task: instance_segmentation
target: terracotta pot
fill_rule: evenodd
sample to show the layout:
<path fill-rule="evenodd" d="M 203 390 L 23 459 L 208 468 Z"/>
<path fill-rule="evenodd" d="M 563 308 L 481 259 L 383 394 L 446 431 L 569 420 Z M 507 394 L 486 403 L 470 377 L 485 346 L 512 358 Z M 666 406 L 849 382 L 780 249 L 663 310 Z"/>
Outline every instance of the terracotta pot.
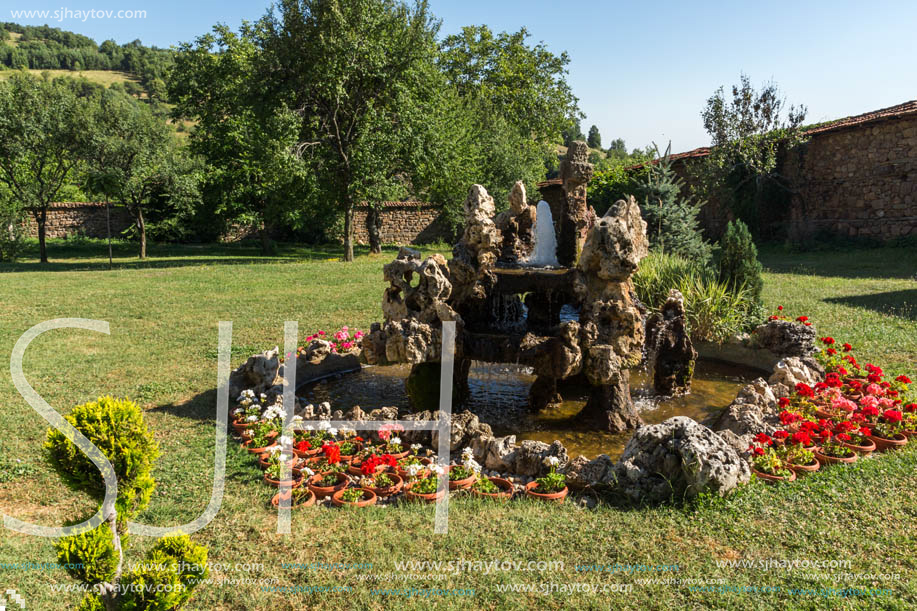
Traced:
<path fill-rule="evenodd" d="M 917 436 L 917 430 L 913 431 L 908 430 L 904 430 L 903 433 L 908 440 L 909 440 L 914 437 Z"/>
<path fill-rule="evenodd" d="M 822 465 L 835 464 L 847 464 L 855 462 L 858 458 L 858 455 L 854 452 L 853 456 L 845 457 L 838 457 L 828 456 L 821 453 L 820 448 L 816 448 L 814 451 L 816 458 Z"/>
<path fill-rule="evenodd" d="M 244 431 L 252 426 L 252 424 L 242 421 L 232 421 L 231 425 L 234 431 L 237 435 L 241 435 Z"/>
<path fill-rule="evenodd" d="M 391 496 L 400 492 L 404 484 L 404 480 L 396 474 L 387 474 L 394 482 L 391 486 L 383 488 L 377 487 L 375 485 L 369 488 L 369 489 L 378 496 L 384 498 Z"/>
<path fill-rule="evenodd" d="M 482 492 L 472 487 L 470 492 L 475 496 L 500 501 L 507 501 L 514 495 L 515 491 L 514 485 L 506 479 L 494 477 L 491 477 L 486 479 L 488 479 L 498 487 L 501 491 L 494 493 L 488 493 Z"/>
<path fill-rule="evenodd" d="M 842 417 L 840 413 L 831 411 L 827 411 L 821 408 L 816 408 L 815 413 L 816 417 L 821 419 L 834 420 L 841 419 Z"/>
<path fill-rule="evenodd" d="M 361 469 L 362 465 L 362 462 L 358 463 L 351 463 L 348 467 L 347 472 L 353 475 L 358 476 L 364 476 Z M 388 469 L 388 465 L 380 464 L 375 469 L 374 473 L 380 473 L 385 471 Z"/>
<path fill-rule="evenodd" d="M 895 439 L 885 439 L 881 437 L 873 436 L 875 435 L 869 437 L 875 444 L 878 451 L 882 452 L 891 449 L 897 449 L 907 445 L 908 437 L 900 433 L 895 435 Z"/>
<path fill-rule="evenodd" d="M 858 445 L 850 443 L 842 442 L 840 443 L 845 447 L 847 447 L 853 450 L 858 454 L 865 455 L 875 451 L 877 447 L 875 443 L 870 439 L 866 439 L 866 443 L 863 445 Z"/>
<path fill-rule="evenodd" d="M 252 441 L 249 440 L 243 443 L 243 445 L 248 452 L 252 454 L 259 455 L 265 453 L 269 448 L 278 445 L 273 443 L 267 446 L 256 448 L 251 446 Z"/>
<path fill-rule="evenodd" d="M 291 509 L 298 509 L 315 505 L 316 498 L 315 494 L 310 490 L 308 490 L 308 496 L 306 501 L 303 501 L 297 504 L 291 504 Z M 292 492 L 289 492 L 284 495 L 280 493 L 274 495 L 271 500 L 271 505 L 275 508 L 279 506 L 280 500 L 282 496 L 289 498 L 292 496 Z"/>
<path fill-rule="evenodd" d="M 533 481 L 525 485 L 525 495 L 529 497 L 545 501 L 557 502 L 559 503 L 564 501 L 568 493 L 568 487 L 565 486 L 561 491 L 550 493 L 539 493 L 534 491 L 538 484 L 538 481 Z"/>
<path fill-rule="evenodd" d="M 352 462 L 355 457 L 362 451 L 363 447 L 361 443 L 357 442 L 353 444 L 356 448 L 353 454 L 347 455 L 341 454 L 340 458 L 342 462 L 346 462 L 348 463 Z"/>
<path fill-rule="evenodd" d="M 316 474 L 308 481 L 308 487 L 315 495 L 319 499 L 327 497 L 344 488 L 348 485 L 349 481 L 347 477 L 344 473 L 337 473 L 338 483 L 333 486 L 329 486 L 317 485 L 316 482 L 323 478 L 323 474 Z"/>
<path fill-rule="evenodd" d="M 376 494 L 372 490 L 364 488 L 358 488 L 363 491 L 363 498 L 356 502 L 351 502 L 345 501 L 341 498 L 346 489 L 346 488 L 334 492 L 332 496 L 332 503 L 334 506 L 341 507 L 345 506 L 350 507 L 364 507 L 373 505 L 377 502 L 378 498 Z"/>
<path fill-rule="evenodd" d="M 428 503 L 433 503 L 442 498 L 446 492 L 446 488 L 439 489 L 435 492 L 430 494 L 416 493 L 412 492 L 411 488 L 414 486 L 414 481 L 406 485 L 404 489 L 405 491 L 405 498 L 412 501 Z"/>
<path fill-rule="evenodd" d="M 321 451 L 321 447 L 317 448 L 313 448 L 304 452 L 299 450 L 293 449 L 293 452 L 298 458 L 303 459 L 314 457 L 318 455 Z"/>
<path fill-rule="evenodd" d="M 406 470 L 405 470 L 400 467 L 396 467 L 395 471 L 402 479 L 407 480 L 409 477 L 409 475 Z M 432 461 L 428 458 L 424 457 L 419 459 L 420 463 L 427 466 L 431 464 Z M 428 469 L 424 469 L 417 475 L 422 478 L 428 473 Z"/>
<path fill-rule="evenodd" d="M 449 480 L 449 490 L 464 490 L 469 488 L 474 484 L 476 477 L 473 472 L 472 475 L 466 478 L 459 480 Z M 450 465 L 448 468 L 449 473 L 455 467 L 459 465 Z"/>
<path fill-rule="evenodd" d="M 290 487 L 293 488 L 299 487 L 303 482 L 303 477 L 301 473 L 294 469 L 292 472 L 292 479 L 290 482 Z M 265 483 L 275 487 L 280 487 L 282 482 L 278 480 L 271 479 L 265 471 L 263 478 Z"/>
<path fill-rule="evenodd" d="M 258 456 L 259 467 L 263 470 L 267 469 L 270 463 L 269 464 L 268 458 L 270 457 L 270 453 L 263 453 Z M 297 466 L 300 461 L 297 457 L 293 456 L 288 463 L 293 468 Z"/>
<path fill-rule="evenodd" d="M 790 469 L 790 476 L 786 477 L 768 474 L 757 470 L 753 466 L 752 471 L 756 477 L 767 483 L 774 483 L 786 481 L 787 482 L 791 482 L 796 480 L 796 472 L 792 469 Z"/>
<path fill-rule="evenodd" d="M 821 464 L 816 457 L 813 464 L 809 465 L 799 465 L 790 463 L 789 468 L 798 476 L 802 476 L 811 473 L 816 472 L 821 468 Z"/>

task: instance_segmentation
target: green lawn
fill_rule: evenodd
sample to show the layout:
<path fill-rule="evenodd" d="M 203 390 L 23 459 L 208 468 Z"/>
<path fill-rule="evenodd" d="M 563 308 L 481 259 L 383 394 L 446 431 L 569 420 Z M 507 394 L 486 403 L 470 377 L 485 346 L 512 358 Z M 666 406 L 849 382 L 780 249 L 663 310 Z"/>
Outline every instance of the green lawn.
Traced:
<path fill-rule="evenodd" d="M 635 510 L 602 504 L 590 511 L 570 503 L 557 507 L 518 501 L 500 507 L 458 497 L 451 506 L 449 535 L 433 537 L 431 507 L 401 507 L 348 513 L 321 508 L 294 513 L 292 536 L 276 536 L 276 515 L 265 506 L 272 492 L 260 482 L 260 469 L 235 443 L 229 443 L 226 492 L 220 514 L 193 539 L 208 546 L 212 563 L 264 563 L 260 573 L 224 572 L 214 578 L 275 578 L 283 586 L 347 586 L 352 592 L 279 593 L 262 591 L 258 584 L 206 585 L 194 595 L 188 609 L 407 608 L 735 609 L 914 608 L 917 603 L 917 534 L 917 452 L 914 448 L 813 476 L 791 486 L 769 487 L 754 483 L 729 500 Z M 160 525 L 186 523 L 201 514 L 210 496 L 214 428 L 217 321 L 233 320 L 233 366 L 253 351 L 281 343 L 284 320 L 299 320 L 301 335 L 345 324 L 362 329 L 381 317 L 381 266 L 395 251 L 343 264 L 336 249 L 281 247 L 279 256 L 262 258 L 249 246 L 151 247 L 148 262 L 134 260 L 134 245 L 118 243 L 112 272 L 100 243 L 52 242 L 47 269 L 31 258 L 0 268 L 0 361 L 7 362 L 17 337 L 34 324 L 56 317 L 83 317 L 109 321 L 111 336 L 76 330 L 51 331 L 32 342 L 23 367 L 31 384 L 51 405 L 62 411 L 102 394 L 125 395 L 142 402 L 164 453 L 156 467 L 157 492 L 140 521 Z M 917 369 L 917 249 L 897 249 L 801 254 L 766 248 L 766 303 L 812 317 L 821 332 L 856 345 L 859 357 L 903 371 Z M 41 455 L 46 424 L 18 395 L 7 372 L 0 381 L 0 510 L 19 519 L 55 526 L 94 511 L 91 500 L 65 488 Z M 50 592 L 50 585 L 73 583 L 62 571 L 3 569 L 3 563 L 56 561 L 50 540 L 4 532 L 0 538 L 0 589 L 16 588 L 32 609 L 62 609 L 77 602 L 79 594 Z M 385 581 L 380 587 L 474 588 L 474 596 L 375 596 L 366 575 L 393 573 L 395 560 L 564 561 L 564 570 L 449 573 L 443 580 Z M 498 585 L 551 584 L 634 584 L 629 594 L 498 593 Z M 725 560 L 849 561 L 842 569 L 717 568 Z M 575 565 L 678 565 L 678 572 L 631 575 L 578 572 Z M 791 594 L 787 590 L 854 587 L 891 589 L 888 595 L 837 597 Z M 372 563 L 372 570 L 297 571 L 280 568 L 282 562 L 319 562 Z M 710 580 L 729 589 L 780 587 L 780 593 L 692 592 L 689 580 Z M 831 582 L 819 573 L 886 574 Z M 152 542 L 137 537 L 127 559 L 137 559 Z M 635 580 L 659 579 L 648 586 Z"/>

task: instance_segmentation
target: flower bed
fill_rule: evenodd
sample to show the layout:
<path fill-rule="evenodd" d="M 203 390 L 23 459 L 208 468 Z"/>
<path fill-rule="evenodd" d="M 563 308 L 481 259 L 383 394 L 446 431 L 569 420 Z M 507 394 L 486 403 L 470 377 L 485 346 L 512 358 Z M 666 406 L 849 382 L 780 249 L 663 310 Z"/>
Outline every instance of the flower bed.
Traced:
<path fill-rule="evenodd" d="M 917 433 L 917 398 L 911 388 L 912 380 L 905 374 L 887 375 L 882 368 L 871 363 L 861 365 L 854 355 L 854 347 L 848 343 L 839 344 L 832 336 L 820 337 L 821 347 L 815 356 L 825 369 L 825 378 L 813 386 L 803 383 L 797 383 L 792 396 L 780 398 L 780 420 L 784 428 L 769 435 L 763 432 L 757 434 L 751 447 L 753 469 L 760 478 L 769 481 L 793 481 L 796 475 L 808 473 L 830 465 L 850 464 L 877 451 L 885 451 L 902 447 Z M 811 325 L 807 317 L 801 316 L 796 319 L 798 324 Z M 771 319 L 783 319 L 781 307 Z"/>

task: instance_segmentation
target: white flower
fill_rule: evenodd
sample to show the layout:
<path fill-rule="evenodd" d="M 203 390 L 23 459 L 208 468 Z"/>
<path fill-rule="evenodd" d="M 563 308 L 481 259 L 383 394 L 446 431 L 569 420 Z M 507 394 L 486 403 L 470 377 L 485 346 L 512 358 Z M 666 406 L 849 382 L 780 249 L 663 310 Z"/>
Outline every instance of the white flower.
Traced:
<path fill-rule="evenodd" d="M 259 397 L 260 401 L 263 402 L 267 401 L 268 398 L 266 394 L 265 393 L 261 393 Z"/>
<path fill-rule="evenodd" d="M 253 423 L 258 421 L 259 417 L 255 415 L 251 415 L 246 418 L 246 421 L 249 422 Z"/>
<path fill-rule="evenodd" d="M 313 431 L 314 429 L 312 425 L 305 425 L 304 429 L 307 431 Z"/>
<path fill-rule="evenodd" d="M 278 441 L 281 446 L 290 445 L 292 445 L 293 441 L 293 438 L 285 435 L 280 437 Z"/>
<path fill-rule="evenodd" d="M 444 474 L 445 470 L 444 469 L 441 465 L 436 464 L 431 467 L 432 472 L 438 477 Z"/>
<path fill-rule="evenodd" d="M 389 442 L 392 445 L 400 445 L 401 441 L 400 437 L 395 436 L 397 437 L 392 437 Z"/>
<path fill-rule="evenodd" d="M 558 465 L 560 461 L 558 457 L 554 456 L 549 456 L 544 459 L 544 463 L 545 465 L 550 467 L 554 467 Z"/>
<path fill-rule="evenodd" d="M 410 448 L 416 453 L 420 448 L 421 450 L 422 445 L 418 443 L 415 443 L 410 446 Z"/>
<path fill-rule="evenodd" d="M 233 411 L 233 415 L 237 415 L 236 416 L 240 415 L 244 413 L 244 409 L 240 408 L 238 408 Z"/>
<path fill-rule="evenodd" d="M 314 473 L 311 469 L 307 467 L 303 467 L 300 472 L 306 477 L 304 478 L 308 478 L 314 475 Z"/>
<path fill-rule="evenodd" d="M 320 422 L 319 420 L 318 430 L 324 431 L 328 429 L 329 429 L 330 425 L 329 425 L 328 421 L 322 420 Z"/>
<path fill-rule="evenodd" d="M 267 452 L 272 455 L 276 454 L 282 451 L 282 447 L 274 445 L 267 448 Z"/>
<path fill-rule="evenodd" d="M 329 430 L 327 431 L 331 436 L 335 436 L 338 434 L 338 430 L 335 428 L 332 427 L 327 429 Z"/>
<path fill-rule="evenodd" d="M 301 422 L 303 421 L 303 417 L 300 415 L 294 415 L 291 420 L 293 422 Z"/>
<path fill-rule="evenodd" d="M 468 457 L 463 463 L 465 468 L 476 473 L 480 473 L 481 469 L 481 465 L 472 458 Z"/>
<path fill-rule="evenodd" d="M 407 472 L 411 477 L 415 477 L 420 470 L 421 469 L 421 465 L 414 463 L 415 464 L 410 464 L 407 468 Z"/>
<path fill-rule="evenodd" d="M 473 458 L 473 452 L 472 448 L 468 447 L 467 447 L 462 450 L 462 454 L 463 460 L 467 460 L 471 458 Z"/>

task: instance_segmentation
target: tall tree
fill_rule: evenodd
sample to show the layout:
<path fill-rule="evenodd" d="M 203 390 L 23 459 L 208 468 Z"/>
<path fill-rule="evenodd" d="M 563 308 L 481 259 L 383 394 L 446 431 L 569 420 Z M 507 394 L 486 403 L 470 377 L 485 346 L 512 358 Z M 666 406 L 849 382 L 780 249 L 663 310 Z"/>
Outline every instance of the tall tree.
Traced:
<path fill-rule="evenodd" d="M 705 129 L 711 137 L 711 152 L 703 164 L 695 164 L 706 199 L 720 198 L 730 203 L 734 212 L 755 228 L 765 188 L 768 184 L 783 185 L 776 173 L 779 146 L 792 147 L 803 139 L 801 127 L 807 111 L 805 106 L 787 106 L 775 82 L 767 82 L 759 89 L 755 89 L 747 75 L 741 74 L 739 83 L 731 87 L 731 96 L 727 97 L 723 87 L 718 88 L 708 100 L 701 114 Z M 751 190 L 750 211 L 742 200 L 741 195 L 750 184 Z"/>
<path fill-rule="evenodd" d="M 601 136 L 598 128 L 596 125 L 592 125 L 589 130 L 587 138 L 587 143 L 590 148 L 598 149 L 602 149 L 601 140 Z"/>
<path fill-rule="evenodd" d="M 98 97 L 97 113 L 93 131 L 93 145 L 89 163 L 90 185 L 97 191 L 126 206 L 134 217 L 140 243 L 139 258 L 146 258 L 147 236 L 145 209 L 157 198 L 163 196 L 183 197 L 187 190 L 195 190 L 193 180 L 187 173 L 181 159 L 183 153 L 168 125 L 153 114 L 148 105 L 137 101 L 126 94 L 114 91 L 105 91 Z"/>
<path fill-rule="evenodd" d="M 425 0 L 417 2 L 410 7 L 394 0 L 282 0 L 261 22 L 269 64 L 265 71 L 272 75 L 276 92 L 302 116 L 300 151 L 311 167 L 320 169 L 327 180 L 323 184 L 329 196 L 339 205 L 344 217 L 344 260 L 353 261 L 354 203 L 367 198 L 367 179 L 389 163 L 388 145 L 378 134 L 395 134 L 402 129 L 398 104 L 403 101 L 430 60 L 437 28 L 432 20 Z M 361 174 L 360 168 L 373 168 L 369 176 Z"/>
<path fill-rule="evenodd" d="M 215 26 L 212 34 L 201 36 L 194 42 L 180 45 L 170 83 L 170 98 L 176 103 L 175 116 L 198 122 L 190 137 L 192 151 L 204 157 L 210 166 L 205 186 L 206 200 L 223 219 L 250 222 L 258 227 L 263 255 L 271 251 L 270 233 L 272 225 L 286 207 L 293 205 L 303 194 L 304 168 L 296 153 L 302 115 L 291 111 L 276 97 L 265 91 L 259 64 L 260 51 L 258 30 L 245 23 L 238 35 L 223 25 Z"/>
<path fill-rule="evenodd" d="M 19 200 L 32 214 L 37 224 L 41 263 L 47 263 L 46 231 L 47 211 L 69 179 L 73 180 L 77 166 L 89 152 L 89 111 L 87 99 L 79 97 L 65 79 L 47 80 L 34 77 L 20 72 L 0 84 L 0 180 L 8 187 L 11 196 Z"/>

